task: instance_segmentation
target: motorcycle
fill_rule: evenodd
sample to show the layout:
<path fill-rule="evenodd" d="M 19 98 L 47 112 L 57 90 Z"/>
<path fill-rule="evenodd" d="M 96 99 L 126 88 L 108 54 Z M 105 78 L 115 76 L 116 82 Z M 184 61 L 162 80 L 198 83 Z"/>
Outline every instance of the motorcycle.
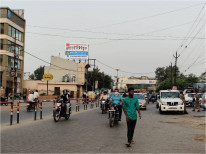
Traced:
<path fill-rule="evenodd" d="M 30 101 L 32 102 L 27 102 L 27 112 L 30 112 L 31 110 L 35 110 L 35 103 L 38 103 L 34 101 Z"/>
<path fill-rule="evenodd" d="M 66 108 L 66 103 L 62 101 L 64 100 L 59 100 L 57 103 L 55 108 L 53 112 L 54 121 L 57 122 L 59 121 L 61 117 L 65 117 L 65 120 L 68 120 L 70 116 L 71 112 L 71 106 L 69 106 L 69 112 L 67 115 Z"/>
<path fill-rule="evenodd" d="M 106 103 L 107 103 L 105 99 L 104 99 L 102 100 L 101 101 L 101 106 L 102 114 L 106 113 L 107 112 Z"/>
<path fill-rule="evenodd" d="M 117 106 L 116 104 L 112 107 L 111 108 L 109 111 L 109 123 L 110 127 L 113 127 L 115 123 L 116 124 L 118 125 L 119 115 L 118 106 L 117 108 L 118 104 Z"/>
<path fill-rule="evenodd" d="M 151 100 L 154 105 L 154 102 L 156 102 L 156 100 L 153 96 L 151 99 Z"/>

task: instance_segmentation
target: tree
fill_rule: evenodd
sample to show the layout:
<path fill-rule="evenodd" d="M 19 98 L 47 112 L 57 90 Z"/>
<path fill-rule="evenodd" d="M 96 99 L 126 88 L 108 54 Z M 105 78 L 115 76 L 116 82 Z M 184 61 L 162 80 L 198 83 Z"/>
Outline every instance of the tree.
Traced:
<path fill-rule="evenodd" d="M 32 73 L 29 77 L 30 80 L 41 80 L 43 76 L 44 72 L 44 66 L 41 66 L 35 70 L 34 73 Z"/>
<path fill-rule="evenodd" d="M 104 72 L 99 72 L 99 70 L 97 67 L 95 70 L 96 78 L 98 81 L 98 89 L 105 88 L 111 89 L 111 82 L 113 82 L 112 78 L 110 78 L 112 77 L 108 75 L 103 73 Z M 91 91 L 92 89 L 94 79 L 94 75 L 93 71 L 89 71 L 88 74 L 88 91 Z"/>
<path fill-rule="evenodd" d="M 166 79 L 171 78 L 171 66 L 167 67 L 169 66 L 165 67 L 158 67 L 155 72 L 156 76 L 156 79 L 159 81 L 157 82 L 161 82 L 165 80 Z M 175 66 L 172 66 L 172 76 L 174 76 L 175 72 Z M 179 69 L 177 66 L 177 77 L 179 74 Z"/>

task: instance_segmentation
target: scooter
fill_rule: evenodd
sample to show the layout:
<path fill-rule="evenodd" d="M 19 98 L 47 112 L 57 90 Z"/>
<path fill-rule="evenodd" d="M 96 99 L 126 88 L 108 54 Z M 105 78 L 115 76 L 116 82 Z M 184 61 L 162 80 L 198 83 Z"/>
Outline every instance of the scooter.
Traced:
<path fill-rule="evenodd" d="M 70 116 L 71 112 L 71 106 L 70 104 L 68 111 L 69 109 L 69 113 L 67 115 L 66 108 L 66 104 L 67 103 L 63 102 L 63 100 L 59 100 L 57 103 L 55 108 L 53 112 L 54 121 L 57 122 L 59 121 L 61 117 L 64 117 L 66 121 L 67 120 L 68 120 Z"/>
<path fill-rule="evenodd" d="M 118 126 L 119 114 L 118 107 L 116 106 L 119 106 L 115 104 L 114 107 L 113 105 L 109 111 L 109 123 L 110 127 L 113 127 L 116 123 Z"/>

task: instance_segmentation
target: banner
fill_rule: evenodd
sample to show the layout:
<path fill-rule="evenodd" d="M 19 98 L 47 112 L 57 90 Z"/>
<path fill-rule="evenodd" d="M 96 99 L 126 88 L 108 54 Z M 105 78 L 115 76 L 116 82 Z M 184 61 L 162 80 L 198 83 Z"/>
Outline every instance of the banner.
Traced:
<path fill-rule="evenodd" d="M 79 43 L 79 44 L 66 43 L 66 47 L 65 56 L 66 59 L 88 59 L 88 55 L 89 45 L 87 44 L 83 44 Z"/>

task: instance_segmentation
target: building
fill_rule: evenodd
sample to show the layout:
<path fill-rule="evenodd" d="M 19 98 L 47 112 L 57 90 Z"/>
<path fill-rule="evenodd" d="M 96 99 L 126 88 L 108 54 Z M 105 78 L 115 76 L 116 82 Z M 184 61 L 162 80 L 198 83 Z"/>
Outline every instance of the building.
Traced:
<path fill-rule="evenodd" d="M 63 93 L 61 92 L 65 89 L 69 90 L 71 94 L 74 98 L 79 97 L 81 97 L 83 92 L 83 87 L 85 83 L 85 79 L 86 67 L 85 69 L 86 64 L 82 63 L 77 63 L 73 61 L 65 59 L 58 57 L 52 56 L 51 59 L 51 65 L 49 66 L 45 66 L 44 70 L 44 74 L 48 73 L 53 75 L 53 79 L 48 82 L 49 83 L 48 90 L 49 95 L 59 95 Z M 47 91 L 47 82 L 44 80 L 24 80 L 24 88 L 30 89 L 33 90 L 38 89 L 40 94 L 45 93 L 46 95 Z"/>
<path fill-rule="evenodd" d="M 129 88 L 127 87 L 134 87 L 136 89 L 145 89 L 151 91 L 152 91 L 156 90 L 156 86 L 157 80 L 155 78 L 151 78 L 146 76 L 142 76 L 140 77 L 119 77 L 118 80 L 118 89 L 121 91 L 125 91 Z M 117 80 L 116 78 L 113 78 L 114 84 L 115 85 L 114 88 L 116 88 L 116 84 Z"/>
<path fill-rule="evenodd" d="M 0 7 L 0 19 L 1 17 L 0 24 L 0 67 L 0 87 L 2 87 L 6 89 L 6 95 L 8 95 L 8 93 L 12 93 L 12 89 L 13 81 L 14 81 L 15 89 L 15 93 L 22 93 L 23 91 L 24 61 L 24 56 L 25 36 L 25 26 L 26 22 L 24 18 L 24 10 L 11 10 L 10 8 L 6 7 Z M 11 69 L 15 70 L 14 69 L 14 62 L 15 64 L 16 76 L 14 80 L 12 79 L 14 78 L 10 76 Z M 15 63 L 14 60 L 14 53 L 16 53 L 15 59 Z"/>

